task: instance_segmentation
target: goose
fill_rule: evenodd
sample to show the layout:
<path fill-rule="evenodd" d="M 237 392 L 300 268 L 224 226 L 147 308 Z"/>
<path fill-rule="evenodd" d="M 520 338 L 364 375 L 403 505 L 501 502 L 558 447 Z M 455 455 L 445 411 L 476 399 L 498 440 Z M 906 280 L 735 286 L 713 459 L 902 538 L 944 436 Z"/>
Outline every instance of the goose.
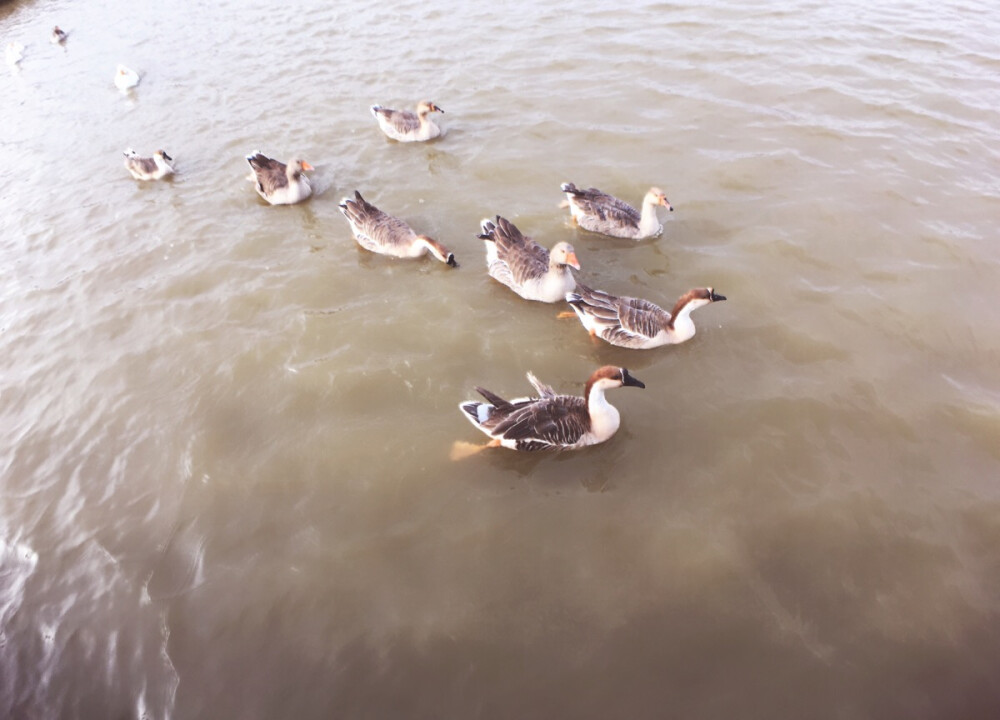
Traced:
<path fill-rule="evenodd" d="M 525 299 L 550 303 L 562 300 L 566 294 L 575 288 L 576 282 L 570 268 L 581 269 L 574 248 L 568 242 L 560 242 L 553 246 L 551 253 L 532 239 L 523 235 L 513 223 L 498 215 L 495 222 L 485 219 L 481 222 L 482 234 L 477 236 L 485 242 L 488 274 Z"/>
<path fill-rule="evenodd" d="M 460 403 L 459 407 L 472 424 L 493 439 L 484 446 L 472 446 L 474 452 L 487 447 L 503 447 L 524 451 L 547 449 L 573 449 L 604 442 L 615 434 L 620 424 L 620 413 L 605 398 L 605 390 L 627 386 L 645 388 L 644 383 L 632 376 L 626 368 L 603 366 L 594 371 L 587 382 L 583 397 L 556 394 L 551 387 L 543 384 L 531 373 L 526 376 L 540 397 L 526 397 L 508 401 L 481 387 L 475 388 L 488 402 L 471 401 Z M 460 443 L 453 452 L 454 459 L 470 454 Z"/>
<path fill-rule="evenodd" d="M 139 157 L 133 149 L 129 148 L 124 152 L 124 166 L 136 180 L 151 180 L 160 179 L 175 172 L 171 164 L 174 159 L 163 150 L 157 150 L 151 158 Z"/>
<path fill-rule="evenodd" d="M 573 220 L 582 228 L 594 232 L 617 237 L 639 240 L 658 235 L 662 230 L 662 226 L 656 215 L 656 206 L 663 206 L 674 211 L 663 191 L 658 188 L 651 188 L 644 197 L 641 212 L 621 200 L 594 188 L 583 190 L 579 189 L 572 183 L 565 183 L 560 187 L 566 195 Z"/>
<path fill-rule="evenodd" d="M 50 38 L 51 43 L 56 44 L 60 44 L 65 42 L 67 38 L 67 33 L 61 29 L 57 26 L 55 26 L 52 31 Z"/>
<path fill-rule="evenodd" d="M 18 65 L 23 59 L 25 46 L 21 43 L 17 41 L 10 41 L 5 48 L 5 58 L 8 65 L 13 68 L 18 66 Z"/>
<path fill-rule="evenodd" d="M 438 137 L 441 133 L 440 128 L 428 117 L 431 112 L 445 112 L 431 101 L 421 101 L 417 106 L 416 113 L 408 111 L 390 109 L 377 105 L 371 106 L 370 110 L 377 121 L 383 133 L 392 139 L 402 142 L 425 141 Z"/>
<path fill-rule="evenodd" d="M 598 336 L 612 345 L 636 349 L 646 349 L 685 342 L 695 335 L 695 326 L 690 316 L 693 310 L 714 302 L 725 301 L 726 297 L 715 292 L 713 288 L 695 288 L 682 295 L 669 313 L 653 303 L 642 299 L 616 296 L 578 284 L 575 292 L 568 292 L 565 297 L 591 336 Z"/>
<path fill-rule="evenodd" d="M 345 197 L 338 206 L 350 224 L 353 234 L 359 245 L 370 251 L 402 258 L 414 258 L 422 256 L 429 251 L 434 257 L 452 267 L 457 266 L 453 253 L 436 240 L 424 235 L 418 235 L 403 221 L 380 210 L 363 198 L 356 189 L 354 201 Z"/>
<path fill-rule="evenodd" d="M 124 93 L 138 85 L 139 81 L 139 74 L 123 65 L 119 64 L 117 70 L 114 81 L 115 85 L 120 91 Z"/>
<path fill-rule="evenodd" d="M 255 188 L 260 196 L 272 205 L 295 204 L 311 196 L 312 190 L 308 177 L 303 172 L 315 170 L 312 165 L 302 159 L 294 159 L 288 165 L 267 157 L 258 151 L 245 156 L 254 173 Z"/>

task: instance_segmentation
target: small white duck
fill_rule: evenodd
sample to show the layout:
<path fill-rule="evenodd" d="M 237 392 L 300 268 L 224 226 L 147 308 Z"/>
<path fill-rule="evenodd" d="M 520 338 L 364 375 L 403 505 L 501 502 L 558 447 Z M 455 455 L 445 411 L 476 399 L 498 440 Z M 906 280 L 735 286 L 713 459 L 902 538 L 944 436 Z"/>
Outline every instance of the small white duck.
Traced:
<path fill-rule="evenodd" d="M 558 242 L 550 252 L 529 237 L 524 236 L 513 223 L 498 215 L 495 222 L 485 219 L 481 222 L 482 234 L 477 236 L 485 242 L 487 267 L 489 275 L 511 289 L 524 299 L 552 303 L 564 299 L 566 294 L 575 288 L 576 280 L 570 268 L 581 269 L 573 246 L 566 242 Z"/>
<path fill-rule="evenodd" d="M 23 60 L 25 47 L 23 44 L 17 41 L 10 41 L 5 48 L 5 59 L 8 65 L 13 68 L 18 66 L 19 63 Z"/>
<path fill-rule="evenodd" d="M 115 76 L 114 81 L 115 86 L 123 93 L 137 86 L 140 79 L 138 73 L 119 63 Z"/>
<path fill-rule="evenodd" d="M 594 188 L 583 190 L 579 189 L 572 183 L 565 183 L 560 187 L 566 195 L 573 220 L 582 228 L 594 232 L 617 237 L 639 240 L 658 235 L 663 229 L 655 211 L 658 206 L 667 207 L 672 213 L 673 209 L 662 190 L 654 187 L 647 192 L 644 198 L 641 212 L 623 201 Z"/>
<path fill-rule="evenodd" d="M 68 34 L 57 26 L 55 26 L 52 31 L 50 38 L 50 42 L 53 44 L 61 44 L 65 42 L 68 36 Z"/>
<path fill-rule="evenodd" d="M 588 380 L 583 397 L 556 394 L 552 388 L 541 383 L 529 372 L 526 376 L 541 397 L 526 397 L 508 401 L 481 387 L 475 388 L 488 402 L 471 401 L 460 403 L 459 407 L 472 424 L 493 439 L 484 446 L 471 446 L 466 443 L 457 443 L 452 452 L 452 459 L 458 459 L 488 447 L 503 447 L 524 451 L 579 448 L 604 442 L 613 436 L 620 426 L 620 413 L 605 398 L 605 390 L 628 386 L 645 388 L 644 383 L 630 375 L 628 369 L 612 366 L 603 366 L 595 371 Z"/>
<path fill-rule="evenodd" d="M 172 166 L 173 158 L 163 150 L 157 150 L 151 158 L 139 157 L 133 149 L 129 148 L 124 152 L 124 166 L 136 180 L 152 180 L 161 179 L 176 172 Z"/>
<path fill-rule="evenodd" d="M 418 258 L 429 252 L 437 259 L 452 267 L 458 266 L 453 253 L 437 241 L 425 235 L 418 235 L 403 221 L 380 210 L 363 198 L 356 189 L 354 201 L 345 197 L 338 206 L 350 224 L 354 236 L 360 246 L 370 251 L 401 258 Z"/>
<path fill-rule="evenodd" d="M 417 106 L 416 113 L 408 111 L 390 109 L 377 105 L 371 106 L 370 110 L 377 121 L 383 133 L 392 139 L 403 142 L 426 141 L 440 136 L 441 130 L 429 117 L 431 112 L 445 112 L 431 101 L 421 101 Z"/>
<path fill-rule="evenodd" d="M 578 284 L 575 291 L 567 293 L 565 297 L 591 336 L 598 336 L 612 345 L 636 349 L 646 349 L 685 342 L 695 335 L 695 326 L 690 316 L 694 310 L 714 302 L 725 301 L 726 297 L 715 292 L 713 288 L 695 288 L 682 295 L 669 313 L 653 303 L 642 299 L 616 296 Z"/>
<path fill-rule="evenodd" d="M 246 157 L 254 173 L 255 187 L 259 195 L 269 203 L 273 205 L 295 204 L 308 198 L 312 192 L 310 180 L 303 172 L 315 170 L 312 165 L 302 159 L 294 159 L 287 165 L 255 151 Z"/>

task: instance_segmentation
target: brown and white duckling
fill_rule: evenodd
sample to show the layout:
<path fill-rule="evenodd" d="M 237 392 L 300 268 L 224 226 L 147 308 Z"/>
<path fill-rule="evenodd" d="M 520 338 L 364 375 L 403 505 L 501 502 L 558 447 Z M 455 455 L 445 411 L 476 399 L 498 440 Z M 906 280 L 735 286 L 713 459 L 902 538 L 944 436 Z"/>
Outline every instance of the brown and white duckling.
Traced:
<path fill-rule="evenodd" d="M 604 365 L 595 371 L 588 380 L 583 397 L 556 394 L 552 388 L 541 383 L 529 372 L 527 377 L 541 397 L 526 397 L 508 401 L 481 387 L 475 388 L 488 402 L 473 401 L 461 403 L 459 407 L 471 423 L 493 439 L 484 447 L 504 447 L 524 451 L 579 448 L 604 442 L 615 434 L 620 424 L 620 413 L 605 398 L 605 390 L 628 386 L 645 388 L 644 383 L 630 375 L 628 369 Z M 452 457 L 457 458 L 468 453 L 456 447 Z"/>
<path fill-rule="evenodd" d="M 114 80 L 115 86 L 123 93 L 137 86 L 140 79 L 138 73 L 119 63 Z"/>
<path fill-rule="evenodd" d="M 613 345 L 627 348 L 644 349 L 685 342 L 695 335 L 695 326 L 690 316 L 693 311 L 710 303 L 727 300 L 725 296 L 717 294 L 713 288 L 695 288 L 680 297 L 670 313 L 653 303 L 642 299 L 616 296 L 578 284 L 575 291 L 567 293 L 565 297 L 591 336 L 597 336 Z"/>
<path fill-rule="evenodd" d="M 124 153 L 125 158 L 124 165 L 136 180 L 154 180 L 163 178 L 175 172 L 171 164 L 174 159 L 163 150 L 157 150 L 151 158 L 139 157 L 133 149 L 129 148 Z"/>
<path fill-rule="evenodd" d="M 403 142 L 426 141 L 440 136 L 441 130 L 428 116 L 433 112 L 445 112 L 431 101 L 421 101 L 417 106 L 416 113 L 408 111 L 390 109 L 374 104 L 370 109 L 377 121 L 383 133 L 392 139 Z"/>
<path fill-rule="evenodd" d="M 315 169 L 307 162 L 300 159 L 294 159 L 287 165 L 255 151 L 246 157 L 254 173 L 255 187 L 259 195 L 269 203 L 273 205 L 295 204 L 308 198 L 312 192 L 309 178 L 303 173 Z"/>
<path fill-rule="evenodd" d="M 574 248 L 569 243 L 559 242 L 549 251 L 530 238 L 523 235 L 513 223 L 498 215 L 495 222 L 485 219 L 481 223 L 482 233 L 478 237 L 485 241 L 487 266 L 489 275 L 511 289 L 524 299 L 550 303 L 562 300 L 576 285 L 576 280 L 570 268 L 581 269 Z"/>
<path fill-rule="evenodd" d="M 61 44 L 65 42 L 68 36 L 66 32 L 61 29 L 57 26 L 55 26 L 52 31 L 50 38 L 50 42 L 54 44 Z"/>
<path fill-rule="evenodd" d="M 659 234 L 662 230 L 662 225 L 657 217 L 656 208 L 660 206 L 667 207 L 672 213 L 673 209 L 662 190 L 654 187 L 647 192 L 644 198 L 641 212 L 623 201 L 594 188 L 583 190 L 579 189 L 572 183 L 565 183 L 560 187 L 566 195 L 573 220 L 582 228 L 594 232 L 617 237 L 640 240 Z"/>
<path fill-rule="evenodd" d="M 353 234 L 359 245 L 370 251 L 401 258 L 416 258 L 430 252 L 434 257 L 452 267 L 457 266 L 453 253 L 437 241 L 425 235 L 418 235 L 403 221 L 382 211 L 364 199 L 359 192 L 355 190 L 355 199 L 344 198 L 338 206 L 350 224 Z"/>

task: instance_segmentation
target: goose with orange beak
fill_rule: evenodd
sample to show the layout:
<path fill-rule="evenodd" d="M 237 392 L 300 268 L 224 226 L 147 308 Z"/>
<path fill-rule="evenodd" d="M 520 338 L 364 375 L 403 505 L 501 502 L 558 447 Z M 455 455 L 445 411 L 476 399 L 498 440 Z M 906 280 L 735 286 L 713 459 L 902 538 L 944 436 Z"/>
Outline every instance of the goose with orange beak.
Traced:
<path fill-rule="evenodd" d="M 271 205 L 285 205 L 298 203 L 308 198 L 312 192 L 310 182 L 304 171 L 314 171 L 313 166 L 301 159 L 294 159 L 287 165 L 264 155 L 258 151 L 245 156 L 254 173 L 255 187 L 259 195 Z"/>
<path fill-rule="evenodd" d="M 576 287 L 576 280 L 570 268 L 579 270 L 580 266 L 573 246 L 566 242 L 560 242 L 553 246 L 551 252 L 529 237 L 524 236 L 514 224 L 498 215 L 494 221 L 484 219 L 481 224 L 482 233 L 478 237 L 484 241 L 489 275 L 508 287 L 524 299 L 550 303 L 559 302 Z"/>

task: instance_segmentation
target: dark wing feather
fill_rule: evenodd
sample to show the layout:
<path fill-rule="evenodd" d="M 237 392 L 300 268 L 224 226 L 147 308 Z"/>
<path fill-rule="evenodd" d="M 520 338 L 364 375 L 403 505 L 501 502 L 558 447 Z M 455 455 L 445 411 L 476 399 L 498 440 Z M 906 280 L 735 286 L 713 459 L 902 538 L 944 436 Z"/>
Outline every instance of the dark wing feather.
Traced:
<path fill-rule="evenodd" d="M 146 158 L 134 157 L 130 159 L 130 165 L 145 174 L 151 174 L 157 171 L 156 161 L 152 158 Z"/>
<path fill-rule="evenodd" d="M 287 166 L 283 163 L 265 156 L 260 153 L 246 157 L 256 176 L 258 188 L 268 196 L 277 190 L 288 186 L 288 179 L 286 173 Z"/>
<path fill-rule="evenodd" d="M 410 227 L 403 221 L 382 211 L 367 201 L 356 191 L 354 201 L 348 200 L 341 204 L 342 210 L 351 223 L 360 242 L 370 249 L 376 251 L 380 248 L 393 247 L 409 243 L 414 235 Z"/>
<path fill-rule="evenodd" d="M 526 281 L 545 276 L 549 267 L 549 252 L 529 237 L 524 236 L 517 227 L 504 218 L 498 216 L 497 221 L 490 234 L 497 247 L 497 258 L 507 264 L 515 283 L 522 286 Z"/>
<path fill-rule="evenodd" d="M 596 188 L 590 188 L 586 190 L 581 190 L 574 188 L 565 190 L 574 196 L 574 203 L 585 213 L 616 224 L 632 226 L 637 229 L 641 218 L 641 213 L 632 206 L 617 198 L 601 191 Z"/>
<path fill-rule="evenodd" d="M 376 111 L 386 120 L 401 134 L 405 134 L 413 132 L 419 129 L 420 125 L 420 118 L 414 113 L 409 111 L 380 108 Z"/>
<path fill-rule="evenodd" d="M 562 446 L 575 444 L 591 427 L 585 399 L 581 397 L 565 396 L 556 397 L 518 401 L 495 413 L 489 419 L 489 430 L 493 436 L 516 441 L 530 443 L 542 443 L 546 446 Z"/>
<path fill-rule="evenodd" d="M 655 304 L 644 299 L 628 297 L 620 297 L 618 301 L 618 313 L 621 326 L 626 331 L 649 338 L 656 336 L 670 321 L 670 314 Z"/>

